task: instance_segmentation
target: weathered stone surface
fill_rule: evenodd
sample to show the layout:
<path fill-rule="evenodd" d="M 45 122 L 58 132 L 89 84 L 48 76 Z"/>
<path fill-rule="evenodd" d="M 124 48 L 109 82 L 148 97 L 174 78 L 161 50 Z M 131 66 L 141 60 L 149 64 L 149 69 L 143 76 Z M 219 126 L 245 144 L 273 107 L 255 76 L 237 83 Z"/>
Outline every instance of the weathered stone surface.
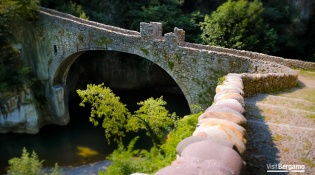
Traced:
<path fill-rule="evenodd" d="M 241 102 L 243 101 L 239 102 L 238 100 L 230 98 L 225 98 L 227 99 L 222 99 L 217 101 L 217 102 L 214 103 L 219 105 L 220 104 L 224 105 L 226 104 L 230 104 L 236 106 L 238 106 L 240 108 L 246 107 L 245 106 L 244 102 L 243 105 Z"/>
<path fill-rule="evenodd" d="M 32 92 L 29 88 L 23 87 L 22 89 L 15 91 L 5 93 L 0 95 L 8 96 L 8 98 L 5 102 L 5 108 L 1 110 L 0 117 L 0 133 L 16 132 L 17 133 L 27 133 L 34 134 L 38 132 L 40 127 L 40 113 L 37 108 L 35 100 Z"/>
<path fill-rule="evenodd" d="M 200 159 L 193 157 L 181 157 L 174 161 L 171 165 L 159 170 L 155 175 L 229 175 L 233 174 L 233 171 L 226 165 L 216 160 L 206 160 Z"/>
<path fill-rule="evenodd" d="M 234 81 L 230 79 L 229 81 L 225 81 L 224 80 L 223 85 L 229 86 L 228 85 L 237 87 L 241 89 L 243 89 L 243 85 L 242 81 L 237 81 L 239 80 Z"/>
<path fill-rule="evenodd" d="M 229 108 L 230 107 L 223 105 L 225 104 L 215 104 L 206 109 L 204 113 L 211 112 L 226 112 L 231 113 L 237 115 L 241 117 L 243 117 L 243 115 L 239 112 L 233 109 Z"/>
<path fill-rule="evenodd" d="M 232 113 L 226 112 L 206 112 L 202 114 L 201 115 L 199 118 L 199 124 L 200 124 L 202 120 L 207 119 L 215 118 L 216 119 L 221 119 L 229 121 L 244 127 L 248 126 L 247 125 L 247 121 L 245 117 L 244 116 L 236 115 Z"/>
<path fill-rule="evenodd" d="M 201 123 L 196 129 L 194 133 L 193 132 L 193 136 L 205 137 L 206 138 L 211 138 L 224 142 L 229 142 L 233 144 L 237 149 L 241 155 L 245 155 L 246 151 L 246 149 L 245 145 L 247 141 L 247 135 L 246 130 L 242 127 L 232 122 L 226 120 L 210 118 L 211 119 L 204 119 L 207 121 Z"/>
<path fill-rule="evenodd" d="M 232 113 L 236 115 L 242 116 L 242 114 L 243 114 L 245 110 L 242 105 L 238 104 L 229 103 L 217 104 L 215 103 L 205 110 L 205 112 L 227 112 Z"/>
<path fill-rule="evenodd" d="M 215 139 L 209 138 L 199 137 L 193 136 L 189 136 L 191 137 L 188 137 L 184 139 L 177 145 L 176 150 L 178 155 L 181 156 L 182 151 L 189 145 L 193 143 L 199 142 L 202 141 L 211 141 L 215 143 L 217 143 L 221 145 L 227 146 L 228 147 L 233 148 L 233 144 L 232 144 L 228 142 L 223 142 Z"/>
<path fill-rule="evenodd" d="M 234 99 L 238 101 L 244 108 L 245 104 L 243 96 L 237 93 L 220 93 L 222 94 L 218 93 L 220 94 L 216 94 L 214 98 L 214 101 L 215 103 L 221 100 L 222 99 Z"/>
<path fill-rule="evenodd" d="M 216 93 L 218 93 L 224 91 L 226 92 L 224 93 L 237 93 L 242 95 L 243 93 L 244 95 L 244 92 L 241 87 L 234 86 L 230 85 L 220 85 L 216 87 Z"/>
<path fill-rule="evenodd" d="M 285 89 L 290 87 L 294 87 L 297 83 L 297 73 L 293 72 L 289 74 L 283 73 L 278 73 L 258 74 L 242 74 L 241 73 L 244 86 L 245 97 L 250 96 L 251 96 L 258 93 L 262 93 L 267 92 L 280 90 Z"/>
<path fill-rule="evenodd" d="M 200 142 L 192 143 L 185 148 L 182 153 L 182 157 L 195 157 L 199 159 L 210 160 L 216 160 L 226 167 L 223 168 L 229 169 L 231 170 L 233 174 L 241 174 L 244 164 L 244 163 L 241 157 L 236 151 L 229 147 L 209 141 L 202 141 Z"/>

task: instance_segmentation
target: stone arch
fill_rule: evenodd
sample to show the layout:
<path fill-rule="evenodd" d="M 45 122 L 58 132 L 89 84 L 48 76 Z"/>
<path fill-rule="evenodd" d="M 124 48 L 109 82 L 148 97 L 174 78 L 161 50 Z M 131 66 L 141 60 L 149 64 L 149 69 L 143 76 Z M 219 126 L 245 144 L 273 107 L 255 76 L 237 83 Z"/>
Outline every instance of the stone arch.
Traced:
<path fill-rule="evenodd" d="M 150 61 L 157 65 L 169 75 L 174 81 L 180 89 L 184 96 L 190 108 L 191 108 L 191 106 L 189 98 L 183 89 L 184 88 L 182 83 L 175 78 L 174 77 L 172 73 L 174 73 L 168 69 L 170 68 L 164 66 L 158 62 L 152 61 L 155 60 L 155 59 L 146 55 L 143 51 L 136 51 L 133 53 L 128 52 L 124 51 L 120 51 L 108 49 L 101 49 L 97 48 L 99 49 L 90 49 L 82 50 L 75 52 L 69 51 L 62 55 L 68 55 L 63 58 L 57 59 L 55 60 L 63 60 L 58 62 L 56 61 L 53 65 L 56 67 L 52 67 L 52 73 L 53 77 L 52 82 L 54 88 L 58 87 L 59 88 L 61 87 L 66 88 L 66 82 L 68 73 L 72 64 L 84 53 L 88 51 L 97 51 L 95 50 L 102 51 L 112 51 L 130 54 L 132 55 L 136 55 L 142 58 Z M 66 91 L 64 91 L 64 95 L 65 99 L 67 99 L 66 95 L 67 97 Z M 65 106 L 67 106 L 66 103 Z"/>

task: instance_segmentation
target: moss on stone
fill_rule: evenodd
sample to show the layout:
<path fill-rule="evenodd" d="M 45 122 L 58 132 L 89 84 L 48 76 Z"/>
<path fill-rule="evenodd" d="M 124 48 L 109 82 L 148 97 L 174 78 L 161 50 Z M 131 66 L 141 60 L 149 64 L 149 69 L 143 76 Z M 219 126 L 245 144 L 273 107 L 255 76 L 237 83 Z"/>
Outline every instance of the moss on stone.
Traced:
<path fill-rule="evenodd" d="M 95 42 L 94 43 L 100 47 L 102 46 L 106 46 L 106 47 L 110 44 L 112 43 L 112 39 L 110 38 L 104 37 L 106 36 L 102 36 L 98 39 L 93 41 Z"/>
<path fill-rule="evenodd" d="M 144 48 L 140 48 L 140 49 L 147 57 L 149 55 L 149 51 L 148 50 Z"/>
<path fill-rule="evenodd" d="M 169 61 L 168 60 L 168 65 L 171 71 L 173 70 L 175 64 L 173 63 L 175 62 Z"/>

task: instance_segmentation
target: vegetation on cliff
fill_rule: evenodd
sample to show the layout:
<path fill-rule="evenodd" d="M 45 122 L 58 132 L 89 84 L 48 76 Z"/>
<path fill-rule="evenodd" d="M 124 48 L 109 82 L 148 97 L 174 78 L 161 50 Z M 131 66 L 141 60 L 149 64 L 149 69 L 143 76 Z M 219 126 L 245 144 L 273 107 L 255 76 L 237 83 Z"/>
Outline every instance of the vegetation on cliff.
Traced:
<path fill-rule="evenodd" d="M 13 88 L 19 87 L 28 79 L 28 75 L 31 71 L 29 67 L 26 66 L 20 58 L 20 51 L 14 47 L 14 43 L 18 43 L 19 39 L 19 31 L 23 30 L 24 21 L 32 21 L 37 19 L 37 15 L 39 7 L 39 0 L 3 0 L 0 3 L 0 92 L 3 92 Z"/>

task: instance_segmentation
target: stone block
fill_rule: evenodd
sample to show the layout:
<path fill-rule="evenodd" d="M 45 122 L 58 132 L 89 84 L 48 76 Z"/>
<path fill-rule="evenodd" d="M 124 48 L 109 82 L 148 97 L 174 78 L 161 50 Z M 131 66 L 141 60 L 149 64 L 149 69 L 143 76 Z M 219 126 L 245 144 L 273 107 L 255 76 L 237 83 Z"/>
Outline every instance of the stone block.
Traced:
<path fill-rule="evenodd" d="M 244 163 L 241 157 L 236 151 L 229 147 L 209 141 L 203 141 L 199 142 L 193 143 L 189 145 L 183 150 L 182 155 L 183 158 L 188 157 L 194 157 L 198 159 L 205 160 L 215 160 L 219 162 L 221 162 L 219 163 L 225 167 L 222 168 L 228 169 L 232 171 L 232 174 L 241 174 L 244 168 Z"/>
<path fill-rule="evenodd" d="M 211 112 L 224 112 L 234 114 L 241 117 L 244 117 L 241 113 L 236 110 L 233 109 L 229 107 L 224 104 L 215 104 L 206 109 L 204 113 Z"/>
<path fill-rule="evenodd" d="M 201 114 L 198 121 L 198 124 L 202 123 L 202 120 L 207 119 L 221 119 L 229 121 L 239 125 L 243 127 L 246 127 L 247 125 L 247 121 L 245 117 L 243 116 L 236 115 L 232 113 L 224 112 L 207 112 L 202 114 Z"/>
<path fill-rule="evenodd" d="M 174 161 L 171 165 L 163 168 L 158 171 L 155 175 L 229 175 L 233 174 L 233 170 L 231 170 L 228 166 L 228 165 L 223 164 L 219 161 L 215 160 L 206 160 L 200 159 L 193 157 L 179 157 L 178 159 Z"/>
<path fill-rule="evenodd" d="M 247 135 L 246 130 L 242 127 L 232 122 L 226 120 L 220 119 L 208 118 L 205 122 L 201 121 L 200 125 L 198 126 L 193 134 L 193 136 L 197 136 L 202 137 L 215 139 L 222 142 L 228 142 L 233 144 L 242 156 L 246 155 L 246 148 L 245 146 L 247 142 Z"/>
<path fill-rule="evenodd" d="M 221 100 L 222 99 L 234 99 L 238 101 L 244 108 L 245 106 L 245 102 L 243 96 L 237 93 L 219 93 L 214 96 L 214 101 L 215 103 Z"/>
<path fill-rule="evenodd" d="M 237 93 L 242 94 L 240 95 L 244 94 L 243 89 L 242 87 L 239 87 L 235 85 L 220 85 L 216 87 L 216 93 L 218 93 L 224 90 L 228 90 L 225 92 L 235 93 L 233 92 Z"/>
<path fill-rule="evenodd" d="M 189 145 L 193 143 L 199 142 L 202 141 L 212 141 L 212 142 L 220 144 L 228 147 L 233 148 L 233 144 L 232 144 L 228 142 L 224 142 L 216 140 L 211 138 L 207 138 L 194 136 L 189 136 L 191 137 L 188 137 L 184 139 L 177 145 L 176 150 L 178 155 L 181 156 L 182 151 Z"/>

